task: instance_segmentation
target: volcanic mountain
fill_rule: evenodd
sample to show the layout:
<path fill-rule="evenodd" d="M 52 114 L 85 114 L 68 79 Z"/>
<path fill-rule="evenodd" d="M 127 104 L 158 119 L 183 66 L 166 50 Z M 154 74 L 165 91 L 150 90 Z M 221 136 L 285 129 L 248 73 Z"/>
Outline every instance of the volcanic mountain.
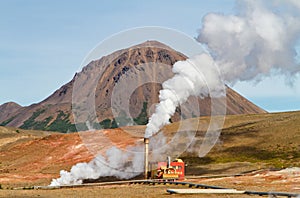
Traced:
<path fill-rule="evenodd" d="M 92 61 L 82 69 L 82 71 L 76 74 L 70 82 L 64 85 L 47 98 L 41 102 L 27 107 L 22 107 L 13 103 L 8 103 L 0 106 L 0 125 L 18 127 L 26 129 L 32 129 L 58 131 L 65 132 L 72 131 L 76 131 L 74 123 L 74 115 L 72 109 L 81 109 L 82 114 L 75 115 L 77 123 L 86 112 L 86 106 L 80 105 L 87 103 L 92 104 L 97 116 L 92 120 L 99 123 L 101 128 L 115 128 L 119 126 L 130 125 L 139 125 L 146 124 L 149 117 L 153 111 L 154 104 L 158 103 L 158 97 L 162 82 L 174 75 L 171 70 L 174 63 L 180 60 L 184 60 L 188 57 L 157 41 L 148 41 L 141 44 L 117 51 L 109 55 L 104 56 L 97 60 Z M 227 86 L 227 95 L 226 99 L 227 105 L 227 114 L 253 114 L 266 112 Z M 211 100 L 209 97 L 201 99 L 197 98 L 193 100 L 197 103 L 189 102 L 185 110 L 178 108 L 171 121 L 176 121 L 182 118 L 196 117 L 200 116 L 199 112 L 196 112 L 197 108 L 192 105 L 198 104 L 201 111 L 201 116 L 209 116 L 211 113 Z M 120 108 L 113 103 L 116 101 L 122 104 L 122 98 L 129 103 L 122 105 L 129 106 L 124 109 Z M 88 129 L 88 124 L 82 119 L 82 130 Z"/>

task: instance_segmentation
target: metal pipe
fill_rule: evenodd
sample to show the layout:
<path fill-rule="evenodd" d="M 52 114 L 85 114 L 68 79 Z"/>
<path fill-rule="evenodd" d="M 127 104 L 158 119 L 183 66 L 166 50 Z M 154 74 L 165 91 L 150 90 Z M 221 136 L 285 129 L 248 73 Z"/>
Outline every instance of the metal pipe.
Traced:
<path fill-rule="evenodd" d="M 144 171 L 145 169 L 144 177 L 145 175 L 145 179 L 148 179 L 148 172 L 149 162 L 148 158 L 149 152 L 149 138 L 144 138 L 145 149 L 144 154 L 145 154 L 144 159 L 145 167 Z"/>
<path fill-rule="evenodd" d="M 171 164 L 171 157 L 169 155 L 167 158 L 167 168 L 170 168 Z"/>

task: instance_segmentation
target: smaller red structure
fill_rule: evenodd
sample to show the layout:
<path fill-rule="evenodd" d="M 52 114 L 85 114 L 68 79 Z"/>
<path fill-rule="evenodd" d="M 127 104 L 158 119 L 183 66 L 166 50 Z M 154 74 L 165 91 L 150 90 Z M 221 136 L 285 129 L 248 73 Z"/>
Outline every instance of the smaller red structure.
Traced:
<path fill-rule="evenodd" d="M 150 164 L 151 172 L 151 178 L 154 179 L 174 180 L 184 180 L 185 174 L 185 166 L 184 162 L 180 159 L 176 159 L 175 161 L 170 162 L 169 166 L 168 163 L 169 162 L 158 162 L 155 169 L 154 163 Z"/>

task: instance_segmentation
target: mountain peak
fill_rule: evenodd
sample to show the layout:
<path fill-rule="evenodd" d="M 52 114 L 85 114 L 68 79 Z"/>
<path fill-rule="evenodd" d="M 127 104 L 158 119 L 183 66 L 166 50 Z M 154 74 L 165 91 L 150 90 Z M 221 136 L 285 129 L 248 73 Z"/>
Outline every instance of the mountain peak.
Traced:
<path fill-rule="evenodd" d="M 14 102 L 7 102 L 5 103 L 1 105 L 0 104 L 0 109 L 3 108 L 21 108 L 22 106 Z"/>
<path fill-rule="evenodd" d="M 129 48 L 140 47 L 154 47 L 161 48 L 165 48 L 173 50 L 172 48 L 167 45 L 156 40 L 148 40 L 144 42 L 139 44 Z"/>
<path fill-rule="evenodd" d="M 9 117 L 10 119 L 15 113 L 16 112 L 22 108 L 22 106 L 14 102 L 8 102 L 6 103 L 5 103 L 1 105 L 0 106 L 0 118 L 5 118 L 7 119 L 8 117 L 8 120 L 0 119 L 0 125 L 5 125 L 9 123 L 10 121 Z"/>
<path fill-rule="evenodd" d="M 173 64 L 178 61 L 186 60 L 187 56 L 158 41 L 153 40 L 149 40 L 139 44 L 125 49 L 121 49 L 109 55 L 100 58 L 91 62 L 87 65 L 68 83 L 64 85 L 43 101 L 37 104 L 22 108 L 13 104 L 2 106 L 0 117 L 0 123 L 6 123 L 10 126 L 32 129 L 49 130 L 65 132 L 75 130 L 74 119 L 72 111 L 72 106 L 76 106 L 77 104 L 72 104 L 72 97 L 77 99 L 73 92 L 75 82 L 82 82 L 80 89 L 76 89 L 76 94 L 79 97 L 78 104 L 83 103 L 88 100 L 92 90 L 96 90 L 94 102 L 98 120 L 103 128 L 109 128 L 116 127 L 117 122 L 115 117 L 121 117 L 124 122 L 127 122 L 129 116 L 137 124 L 141 125 L 146 124 L 148 119 L 151 114 L 151 109 L 158 101 L 159 92 L 162 88 L 161 83 L 173 76 L 172 69 Z M 130 73 L 131 69 L 137 72 L 143 72 L 142 77 L 137 76 L 140 86 L 133 89 L 133 93 L 129 97 L 129 112 L 121 113 L 115 116 L 112 112 L 112 90 L 118 85 L 122 84 L 127 75 L 135 73 Z M 250 102 L 231 89 L 227 87 L 227 114 L 240 114 L 263 113 L 266 112 Z M 205 115 L 209 116 L 211 112 L 210 102 L 210 98 L 205 98 L 198 101 L 201 109 L 201 115 Z M 176 113 L 171 121 L 178 121 L 180 117 L 189 117 L 193 115 L 199 116 L 194 112 L 195 108 L 187 109 L 187 114 L 184 116 L 180 109 Z M 15 106 L 12 111 L 4 106 Z M 142 83 L 144 79 L 152 79 L 147 83 Z M 85 120 L 80 120 L 82 123 L 85 127 Z M 131 83 L 126 83 L 125 87 L 130 86 Z M 122 123 L 123 126 L 132 123 Z M 85 117 L 80 114 L 80 118 Z"/>

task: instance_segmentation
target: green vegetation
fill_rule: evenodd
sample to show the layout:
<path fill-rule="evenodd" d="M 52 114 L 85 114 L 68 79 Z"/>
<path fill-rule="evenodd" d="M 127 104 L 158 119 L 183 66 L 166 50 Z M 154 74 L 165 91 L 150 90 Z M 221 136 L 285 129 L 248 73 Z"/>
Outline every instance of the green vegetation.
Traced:
<path fill-rule="evenodd" d="M 54 117 L 50 116 L 45 119 L 46 120 L 40 121 L 36 121 L 33 126 L 33 129 L 38 130 L 45 130 L 45 129 L 48 124 L 53 118 Z"/>
<path fill-rule="evenodd" d="M 121 111 L 118 117 L 114 118 L 113 120 L 107 119 L 102 120 L 99 124 L 100 126 L 100 128 L 109 129 L 116 128 L 133 124 L 132 121 L 132 119 L 128 117 L 124 111 Z M 148 123 L 147 106 L 147 102 L 144 102 L 140 114 L 135 118 L 133 118 L 134 123 L 138 125 L 145 125 Z"/>
<path fill-rule="evenodd" d="M 117 128 L 119 127 L 117 122 L 116 119 L 111 120 L 109 119 L 105 119 L 103 120 L 99 123 L 93 123 L 94 130 L 95 129 L 110 129 Z"/>
<path fill-rule="evenodd" d="M 118 125 L 115 119 L 114 118 L 111 124 L 111 128 L 113 129 L 114 128 L 118 128 Z"/>
<path fill-rule="evenodd" d="M 141 125 L 146 125 L 148 122 L 147 106 L 147 102 L 143 102 L 143 107 L 139 115 L 137 115 L 139 116 L 133 119 L 136 124 Z"/>
<path fill-rule="evenodd" d="M 40 109 L 36 111 L 35 111 L 29 119 L 25 121 L 21 127 L 19 128 L 24 129 L 42 130 L 51 131 L 65 132 L 72 131 L 72 132 L 76 131 L 75 125 L 70 123 L 69 118 L 69 114 L 65 114 L 63 111 L 59 111 L 59 113 L 54 121 L 50 124 L 49 123 L 53 120 L 53 116 L 50 116 L 45 119 L 41 121 L 36 121 L 35 119 L 43 113 L 45 112 L 45 109 Z"/>
<path fill-rule="evenodd" d="M 105 129 L 107 129 L 111 128 L 111 120 L 110 119 L 106 119 L 101 122 L 100 123 L 101 126 Z"/>
<path fill-rule="evenodd" d="M 65 114 L 63 111 L 59 111 L 59 113 L 56 118 L 46 129 L 46 130 L 51 131 L 57 131 L 66 133 L 67 132 L 72 132 L 76 131 L 76 129 L 75 125 L 70 123 L 69 116 L 69 114 Z"/>
<path fill-rule="evenodd" d="M 48 119 L 47 119 L 43 121 L 35 121 L 36 118 L 40 115 L 45 112 L 45 109 L 38 109 L 38 110 L 34 112 L 30 118 L 24 122 L 22 126 L 19 127 L 22 129 L 37 129 L 42 130 L 48 123 L 45 123 L 48 121 L 49 122 Z"/>
<path fill-rule="evenodd" d="M 1 123 L 0 122 L 0 126 L 5 126 L 10 123 L 10 122 L 14 120 L 15 116 L 12 117 L 6 120 Z"/>
<path fill-rule="evenodd" d="M 47 110 L 45 109 L 38 109 L 32 114 L 30 118 L 25 121 L 20 127 L 22 129 L 44 130 L 47 131 L 54 131 L 66 133 L 67 132 L 83 131 L 88 130 L 87 124 L 83 123 L 72 124 L 69 119 L 70 114 L 62 111 L 58 111 L 58 114 L 54 120 L 54 116 L 50 116 L 41 121 L 37 121 L 36 119 Z M 111 120 L 110 118 L 105 119 L 98 123 L 92 123 L 93 129 L 107 129 L 116 128 L 132 124 L 132 119 L 128 117 L 125 112 L 121 112 L 119 116 Z M 137 117 L 133 119 L 134 123 L 140 125 L 144 125 L 148 123 L 147 106 L 147 102 L 144 102 L 140 113 Z M 0 126 L 5 126 L 10 122 L 16 117 L 11 117 L 11 118 L 1 123 Z"/>

